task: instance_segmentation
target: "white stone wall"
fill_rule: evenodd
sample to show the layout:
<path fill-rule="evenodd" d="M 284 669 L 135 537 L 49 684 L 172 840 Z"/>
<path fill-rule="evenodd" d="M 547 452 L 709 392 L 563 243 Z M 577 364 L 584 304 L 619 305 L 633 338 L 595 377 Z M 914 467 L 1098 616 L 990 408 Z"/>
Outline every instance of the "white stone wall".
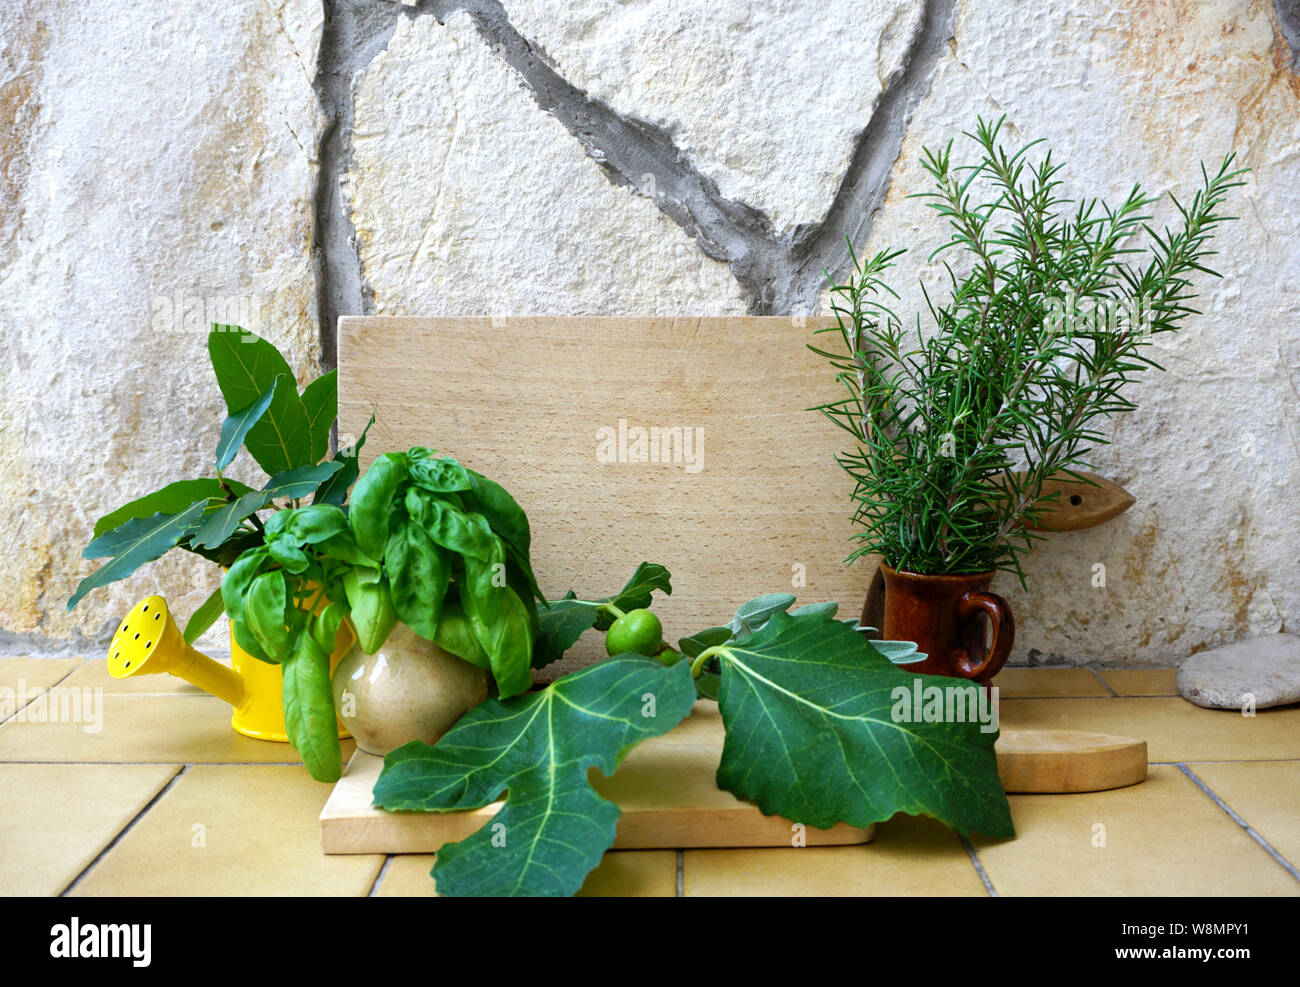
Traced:
<path fill-rule="evenodd" d="M 1027 593 L 1000 579 L 1021 625 L 1016 661 L 1168 664 L 1206 646 L 1300 625 L 1300 66 L 1300 15 L 1293 0 L 749 0 L 469 0 L 409 6 L 384 0 L 246 0 L 216 5 L 11 0 L 0 6 L 0 519 L 0 651 L 39 653 L 95 650 L 120 610 L 158 588 L 185 614 L 217 583 L 209 566 L 174 559 L 91 596 L 71 615 L 63 602 L 94 564 L 79 557 L 92 521 L 106 510 L 175 476 L 205 473 L 222 411 L 203 350 L 209 316 L 244 322 L 285 349 L 303 381 L 333 359 L 332 322 L 339 313 L 796 313 L 824 306 L 822 266 L 843 274 L 846 236 L 860 249 L 908 246 L 896 285 L 909 307 L 941 231 L 910 194 L 924 185 L 918 153 L 970 126 L 977 114 L 1009 116 L 1011 137 L 1047 137 L 1078 193 L 1118 197 L 1138 178 L 1153 192 L 1192 190 L 1199 162 L 1235 148 L 1254 172 L 1220 241 L 1222 281 L 1206 283 L 1202 317 L 1158 349 L 1167 371 L 1137 387 L 1140 411 L 1115 422 L 1095 465 L 1138 497 L 1128 514 L 1093 531 L 1053 537 L 1030 557 Z M 1095 563 L 1107 566 L 1106 587 L 1090 585 Z"/>

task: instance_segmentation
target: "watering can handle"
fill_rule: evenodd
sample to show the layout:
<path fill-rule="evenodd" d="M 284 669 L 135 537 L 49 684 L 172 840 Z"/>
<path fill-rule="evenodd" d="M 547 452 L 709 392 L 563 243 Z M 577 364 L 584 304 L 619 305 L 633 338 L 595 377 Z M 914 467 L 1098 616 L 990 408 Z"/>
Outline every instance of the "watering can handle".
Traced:
<path fill-rule="evenodd" d="M 983 682 L 987 682 L 1004 666 L 1014 642 L 1015 626 L 1010 607 L 1004 599 L 995 593 L 967 591 L 957 599 L 957 615 L 964 628 L 981 611 L 988 617 L 992 627 L 992 638 L 986 654 L 982 660 L 977 662 L 968 654 L 959 663 L 963 677 Z"/>

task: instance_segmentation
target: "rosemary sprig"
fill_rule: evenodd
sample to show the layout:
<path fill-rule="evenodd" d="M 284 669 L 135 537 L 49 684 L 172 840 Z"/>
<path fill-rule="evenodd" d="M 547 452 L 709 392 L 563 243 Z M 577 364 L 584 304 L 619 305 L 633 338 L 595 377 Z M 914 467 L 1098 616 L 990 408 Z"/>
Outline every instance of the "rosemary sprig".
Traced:
<path fill-rule="evenodd" d="M 948 264 L 949 296 L 939 304 L 926 293 L 931 330 L 910 335 L 886 302 L 894 294 L 883 278 L 903 250 L 885 250 L 861 261 L 851 247 L 852 273 L 829 290 L 837 325 L 820 331 L 839 337 L 836 349 L 809 347 L 829 361 L 847 396 L 816 408 L 854 440 L 837 461 L 855 480 L 856 547 L 849 559 L 877 553 L 892 567 L 925 573 L 1010 571 L 1024 584 L 1020 558 L 1040 536 L 1025 526 L 1045 510 L 1041 487 L 1052 474 L 1088 469 L 1091 450 L 1109 441 L 1100 427 L 1108 417 L 1136 408 L 1122 388 L 1147 368 L 1163 369 L 1144 352 L 1155 333 L 1175 331 L 1194 310 L 1193 275 L 1219 276 L 1207 266 L 1211 241 L 1229 191 L 1245 183 L 1231 153 L 1212 174 L 1202 167 L 1202 186 L 1187 205 L 1173 200 L 1181 221 L 1174 229 L 1153 230 L 1147 210 L 1155 202 L 1136 185 L 1114 209 L 1098 199 L 1070 200 L 1061 194 L 1060 166 L 1048 152 L 1031 161 L 1035 141 L 1009 153 L 998 140 L 1005 117 L 966 134 L 981 152 L 974 164 L 953 165 L 951 145 L 923 153 L 922 164 L 933 180 L 933 189 L 919 194 L 950 225 L 952 236 L 936 253 L 962 253 L 963 260 Z"/>

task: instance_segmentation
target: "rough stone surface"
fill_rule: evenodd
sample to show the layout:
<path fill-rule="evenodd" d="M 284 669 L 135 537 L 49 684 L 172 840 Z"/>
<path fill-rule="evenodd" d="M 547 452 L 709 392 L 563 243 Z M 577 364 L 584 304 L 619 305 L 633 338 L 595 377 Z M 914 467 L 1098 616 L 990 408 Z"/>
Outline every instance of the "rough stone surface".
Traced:
<path fill-rule="evenodd" d="M 222 408 L 204 357 L 204 302 L 276 340 L 303 379 L 332 352 L 330 322 L 336 312 L 713 314 L 803 311 L 825 263 L 841 272 L 844 232 L 861 248 L 910 246 L 895 287 L 939 273 L 921 262 L 944 232 L 911 193 L 924 186 L 918 155 L 985 115 L 1009 114 L 1012 137 L 1044 137 L 1068 164 L 1073 190 L 1116 197 L 1137 177 L 1155 191 L 1191 190 L 1198 164 L 1234 147 L 1255 171 L 1220 242 L 1222 281 L 1205 284 L 1202 316 L 1153 353 L 1168 369 L 1132 390 L 1141 410 L 1117 421 L 1095 467 L 1137 496 L 1137 505 L 1109 525 L 1042 543 L 1028 560 L 1029 592 L 999 581 L 1018 613 L 1017 662 L 1165 665 L 1222 643 L 1300 628 L 1300 333 L 1300 55 L 1296 0 L 1079 0 L 1043 5 L 1014 0 L 854 0 L 750 2 L 427 0 L 416 6 L 370 0 L 273 0 L 221 6 L 76 4 L 15 0 L 0 5 L 0 338 L 0 514 L 9 522 L 0 544 L 0 651 L 85 649 L 140 594 L 160 587 L 184 616 L 216 582 L 208 565 L 171 560 L 64 613 L 65 598 L 94 564 L 78 557 L 92 523 L 105 510 L 177 476 L 206 472 Z M 907 289 L 899 308 L 919 311 L 919 293 Z"/>
<path fill-rule="evenodd" d="M 493 54 L 466 13 L 455 13 L 442 25 L 431 16 L 400 22 L 386 51 L 374 59 L 357 88 L 354 154 L 347 180 L 364 273 L 379 314 L 617 314 L 744 313 L 745 303 L 725 264 L 705 258 L 685 233 L 632 188 L 614 186 L 555 119 L 541 113 L 510 68 Z"/>
<path fill-rule="evenodd" d="M 0 556 L 0 648 L 7 652 L 88 648 L 142 594 L 162 590 L 183 619 L 219 582 L 216 568 L 195 558 L 166 561 L 108 589 L 95 590 L 69 615 L 64 607 L 77 582 L 100 564 L 79 558 L 94 521 L 103 513 L 174 478 L 208 475 L 224 409 L 206 359 L 208 317 L 242 319 L 280 344 L 305 378 L 317 356 L 309 241 L 313 146 L 319 123 L 312 86 L 322 12 L 314 0 L 276 0 L 247 5 L 5 3 L 0 9 L 0 279 L 0 333 L 5 357 L 0 374 Z M 257 476 L 256 467 L 242 462 L 233 475 Z"/>
<path fill-rule="evenodd" d="M 1180 666 L 1177 683 L 1180 694 L 1190 701 L 1204 707 L 1239 710 L 1248 705 L 1258 709 L 1300 702 L 1300 638 L 1288 632 L 1239 642 L 1193 655 Z"/>
<path fill-rule="evenodd" d="M 505 0 L 504 7 L 515 28 L 542 50 L 565 78 L 622 114 L 669 130 L 682 153 L 715 182 L 724 197 L 742 200 L 766 213 L 778 231 L 821 219 L 847 168 L 857 134 L 865 128 L 890 73 L 897 67 L 924 6 L 911 0 L 842 0 L 830 6 L 793 0 L 736 3 L 731 0 L 588 0 L 560 5 L 539 0 Z"/>
<path fill-rule="evenodd" d="M 1234 148 L 1253 172 L 1229 210 L 1242 219 L 1221 229 L 1215 266 L 1225 278 L 1200 280 L 1202 311 L 1178 335 L 1159 337 L 1151 353 L 1169 372 L 1153 372 L 1130 391 L 1140 410 L 1112 421 L 1109 444 L 1092 456 L 1098 472 L 1126 487 L 1138 502 L 1116 520 L 1088 531 L 1049 536 L 1026 559 L 1028 591 L 1001 575 L 993 586 L 1010 600 L 1018 622 L 1013 663 L 1170 665 L 1204 648 L 1300 626 L 1300 496 L 1300 254 L 1293 247 L 1300 235 L 1300 87 L 1269 5 L 1221 0 L 1212 2 L 1023 4 L 1014 0 L 968 0 L 959 6 L 955 43 L 937 70 L 931 93 L 914 115 L 886 201 L 861 252 L 891 245 L 909 247 L 892 282 L 902 295 L 897 312 L 925 311 L 915 282 L 919 274 L 935 285 L 942 271 L 923 260 L 948 234 L 922 202 L 906 196 L 929 186 L 919 163 L 921 148 L 941 145 L 977 118 L 1007 115 L 1010 142 L 1046 137 L 1071 192 L 1119 199 L 1137 179 L 1150 191 L 1190 196 L 1200 181 L 1199 160 L 1212 166 Z M 1096 565 L 1104 566 L 1105 586 L 1093 586 Z M 1159 218 L 1172 213 L 1166 198 Z"/>

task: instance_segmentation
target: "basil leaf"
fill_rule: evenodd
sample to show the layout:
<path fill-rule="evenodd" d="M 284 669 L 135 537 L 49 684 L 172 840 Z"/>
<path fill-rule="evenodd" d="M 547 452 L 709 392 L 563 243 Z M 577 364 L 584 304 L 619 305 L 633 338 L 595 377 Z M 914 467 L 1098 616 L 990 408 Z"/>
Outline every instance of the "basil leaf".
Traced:
<path fill-rule="evenodd" d="M 330 783 L 337 781 L 341 774 L 341 750 L 338 737 L 329 668 L 330 653 L 321 646 L 311 633 L 303 633 L 298 637 L 293 653 L 282 665 L 283 677 L 282 697 L 285 725 L 290 741 L 298 751 L 311 776 L 318 781 Z"/>
<path fill-rule="evenodd" d="M 270 557 L 283 566 L 285 570 L 296 575 L 300 575 L 308 570 L 311 564 L 311 559 L 306 552 L 288 539 L 271 541 L 266 545 Z"/>
<path fill-rule="evenodd" d="M 412 520 L 423 528 L 434 543 L 463 556 L 481 561 L 490 561 L 499 557 L 504 566 L 504 548 L 499 548 L 501 541 L 493 532 L 486 518 L 479 514 L 460 510 L 418 488 L 414 488 L 407 491 L 405 504 Z"/>
<path fill-rule="evenodd" d="M 279 570 L 260 573 L 251 580 L 244 598 L 244 619 L 250 632 L 257 641 L 262 651 L 271 660 L 278 663 L 288 658 L 294 643 L 291 639 L 286 610 L 288 600 L 284 573 Z"/>
<path fill-rule="evenodd" d="M 354 486 L 349 505 L 349 521 L 358 547 L 372 558 L 381 559 L 390 534 L 390 517 L 395 496 L 399 486 L 406 477 L 406 456 L 399 453 L 386 453 L 375 460 Z"/>
<path fill-rule="evenodd" d="M 504 698 L 526 690 L 532 685 L 530 672 L 533 644 L 531 623 L 525 604 L 504 581 L 504 551 L 498 544 L 495 558 L 487 563 L 472 557 L 465 557 L 465 578 L 461 585 L 461 601 L 476 637 L 489 658 L 490 666 L 500 694 Z"/>
<path fill-rule="evenodd" d="M 92 574 L 81 580 L 66 607 L 71 611 L 84 595 L 93 589 L 127 577 L 142 565 L 158 558 L 177 545 L 198 521 L 208 504 L 208 500 L 199 500 L 177 514 L 160 513 L 147 518 L 133 518 L 112 531 L 95 539 L 86 550 L 88 557 L 98 557 L 90 553 L 105 550 L 105 546 L 111 545 L 113 558 Z"/>
<path fill-rule="evenodd" d="M 387 639 L 397 620 L 387 583 L 380 568 L 356 565 L 348 568 L 342 578 L 345 594 L 359 642 L 366 653 L 373 654 Z"/>
<path fill-rule="evenodd" d="M 472 484 L 465 498 L 466 506 L 485 517 L 493 530 L 506 541 L 507 545 L 525 560 L 529 559 L 531 538 L 528 520 L 522 508 L 502 486 L 473 470 L 467 470 Z"/>
<path fill-rule="evenodd" d="M 323 459 L 328 452 L 331 428 L 337 416 L 338 407 L 337 396 L 337 368 L 324 374 L 309 383 L 302 391 L 300 399 L 307 417 L 310 437 L 311 461 L 315 463 Z"/>
<path fill-rule="evenodd" d="M 284 519 L 276 529 L 299 546 L 318 544 L 338 535 L 350 532 L 347 516 L 340 508 L 330 505 L 314 504 L 279 513 L 276 517 Z M 272 531 L 268 524 L 268 534 Z"/>
<path fill-rule="evenodd" d="M 415 523 L 399 523 L 388 539 L 384 562 L 387 572 L 394 609 L 399 619 L 419 636 L 431 641 L 435 640 L 450 579 L 450 569 L 442 554 L 425 531 Z"/>
<path fill-rule="evenodd" d="M 686 663 L 668 667 L 640 659 L 612 659 L 560 679 L 543 690 L 504 701 L 490 699 L 473 708 L 433 747 L 416 740 L 388 754 L 374 790 L 375 805 L 391 810 L 441 811 L 480 808 L 508 791 L 504 807 L 484 827 L 463 840 L 440 847 L 433 871 L 439 893 L 448 896 L 557 896 L 574 894 L 614 840 L 619 808 L 593 790 L 587 776 L 593 766 L 607 777 L 614 774 L 623 755 L 639 741 L 668 732 L 689 714 L 695 694 Z"/>
<path fill-rule="evenodd" d="M 285 359 L 271 343 L 238 327 L 217 325 L 209 335 L 208 346 L 214 371 L 229 412 L 233 414 L 250 406 L 270 389 L 274 394 L 266 412 L 248 432 L 243 444 L 263 469 L 271 475 L 312 463 L 311 430 L 306 411 L 295 386 L 273 387 L 277 376 L 285 376 L 290 383 L 296 379 Z"/>
<path fill-rule="evenodd" d="M 268 556 L 265 547 L 260 546 L 244 552 L 230 567 L 222 581 L 222 596 L 224 605 L 230 620 L 231 628 L 236 644 L 252 657 L 265 661 L 272 661 L 252 633 L 247 624 L 245 602 L 249 586 L 260 571 L 261 565 Z"/>
<path fill-rule="evenodd" d="M 1014 835 L 1009 808 L 999 780 L 994 749 L 998 731 L 982 732 L 980 722 L 919 722 L 894 716 L 898 688 L 910 696 L 917 681 L 964 693 L 963 700 L 977 700 L 980 686 L 957 679 L 911 675 L 885 660 L 859 632 L 821 614 L 796 617 L 778 611 L 756 633 L 723 646 L 719 706 L 727 733 L 717 777 L 718 786 L 757 803 L 761 811 L 824 829 L 843 821 L 862 828 L 901 812 L 932 815 L 964 835 L 976 831 L 995 837 Z"/>
<path fill-rule="evenodd" d="M 538 608 L 534 603 L 534 586 L 517 561 L 508 544 L 505 548 L 506 582 L 524 604 L 529 619 L 531 639 L 535 641 L 540 630 Z M 546 601 L 542 600 L 542 606 L 547 606 Z"/>
<path fill-rule="evenodd" d="M 317 545 L 317 550 L 322 557 L 352 565 L 376 568 L 380 565 L 380 561 L 367 556 L 357 547 L 350 529 L 326 539 Z"/>
<path fill-rule="evenodd" d="M 490 659 L 479 643 L 459 598 L 449 595 L 444 602 L 440 619 L 437 626 L 434 642 L 448 652 L 476 666 L 487 670 L 491 669 Z"/>
<path fill-rule="evenodd" d="M 430 450 L 418 447 L 408 450 L 408 474 L 412 482 L 429 491 L 437 493 L 465 491 L 471 488 L 472 482 L 468 473 L 458 461 L 450 457 L 434 458 Z"/>

